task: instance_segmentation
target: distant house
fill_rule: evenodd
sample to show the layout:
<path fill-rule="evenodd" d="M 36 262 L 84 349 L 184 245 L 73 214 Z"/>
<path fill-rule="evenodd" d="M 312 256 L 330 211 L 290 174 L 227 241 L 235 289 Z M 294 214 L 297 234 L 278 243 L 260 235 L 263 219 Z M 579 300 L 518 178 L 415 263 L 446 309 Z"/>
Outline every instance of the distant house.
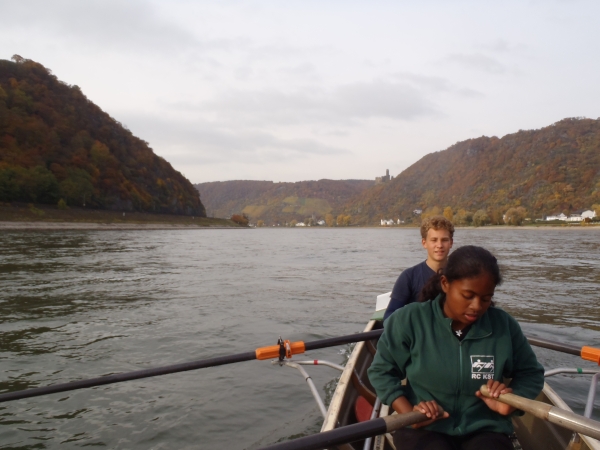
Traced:
<path fill-rule="evenodd" d="M 390 219 L 391 220 L 381 219 L 381 226 L 391 226 L 395 224 L 394 220 Z"/>
<path fill-rule="evenodd" d="M 546 221 L 551 221 L 558 220 L 565 221 L 567 220 L 567 216 L 563 213 L 558 214 L 560 215 L 554 215 L 546 216 Z"/>
<path fill-rule="evenodd" d="M 320 226 L 324 226 L 326 224 L 325 220 L 322 219 L 320 220 L 316 223 Z"/>
<path fill-rule="evenodd" d="M 304 227 L 307 225 L 303 222 L 299 222 L 294 226 L 299 227 Z"/>
<path fill-rule="evenodd" d="M 414 211 L 413 209 L 413 214 L 416 215 L 421 215 L 422 213 L 422 209 L 415 209 Z"/>
<path fill-rule="evenodd" d="M 551 215 L 546 217 L 545 221 L 559 220 L 569 222 L 580 222 L 586 219 L 591 219 L 596 217 L 596 212 L 591 210 L 587 210 L 579 213 L 574 213 L 568 216 L 562 213 L 558 215 Z"/>
<path fill-rule="evenodd" d="M 568 222 L 580 222 L 585 220 L 586 219 L 591 219 L 595 217 L 596 217 L 596 212 L 591 210 L 587 210 L 579 213 L 575 213 L 570 215 L 567 219 Z"/>
<path fill-rule="evenodd" d="M 397 222 L 398 225 L 406 223 L 403 221 L 405 220 L 398 219 Z"/>
<path fill-rule="evenodd" d="M 586 210 L 581 213 L 582 220 L 587 218 L 591 219 L 596 217 L 596 212 L 591 210 Z"/>

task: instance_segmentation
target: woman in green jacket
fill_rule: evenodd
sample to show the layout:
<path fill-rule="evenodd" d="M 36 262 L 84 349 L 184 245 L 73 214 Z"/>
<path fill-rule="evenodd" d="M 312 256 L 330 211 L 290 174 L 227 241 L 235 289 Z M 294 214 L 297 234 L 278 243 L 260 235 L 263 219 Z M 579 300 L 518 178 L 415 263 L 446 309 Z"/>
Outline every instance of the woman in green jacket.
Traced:
<path fill-rule="evenodd" d="M 377 353 L 368 372 L 370 380 L 382 402 L 390 405 L 399 413 L 419 411 L 431 419 L 410 428 L 398 430 L 393 437 L 398 449 L 435 449 L 445 450 L 485 448 L 489 450 L 514 448 L 508 436 L 513 432 L 511 415 L 523 413 L 496 400 L 483 397 L 478 390 L 482 384 L 487 384 L 493 397 L 510 392 L 528 398 L 535 398 L 543 388 L 544 372 L 515 319 L 502 310 L 494 307 L 492 300 L 496 286 L 501 283 L 501 274 L 495 257 L 483 247 L 464 246 L 452 253 L 443 272 L 433 277 L 423 289 L 424 301 L 407 305 L 393 313 L 386 321 L 384 332 L 377 346 Z M 405 377 L 409 381 L 405 386 L 400 383 Z M 509 387 L 504 384 L 506 378 L 511 379 Z"/>

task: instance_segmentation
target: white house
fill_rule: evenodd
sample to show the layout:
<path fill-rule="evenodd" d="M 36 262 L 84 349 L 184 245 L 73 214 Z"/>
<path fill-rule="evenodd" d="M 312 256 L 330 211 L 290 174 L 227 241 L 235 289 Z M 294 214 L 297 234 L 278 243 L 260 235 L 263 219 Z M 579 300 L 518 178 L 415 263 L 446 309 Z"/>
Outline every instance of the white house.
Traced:
<path fill-rule="evenodd" d="M 587 210 L 580 213 L 571 214 L 568 218 L 566 215 L 562 213 L 558 215 L 547 216 L 545 220 L 547 221 L 558 220 L 569 222 L 581 222 L 587 218 L 591 219 L 596 217 L 596 212 L 591 210 Z"/>
<path fill-rule="evenodd" d="M 299 227 L 304 227 L 306 226 L 304 222 L 299 222 L 294 226 Z"/>
<path fill-rule="evenodd" d="M 394 220 L 390 219 L 391 220 L 381 219 L 381 226 L 391 226 L 395 224 Z"/>
<path fill-rule="evenodd" d="M 591 210 L 586 210 L 581 213 L 582 220 L 587 218 L 592 219 L 592 218 L 596 217 L 596 212 Z"/>
<path fill-rule="evenodd" d="M 415 209 L 414 211 L 413 209 L 413 214 L 417 215 L 421 215 L 422 213 L 422 209 Z"/>
<path fill-rule="evenodd" d="M 565 221 L 567 220 L 567 216 L 563 213 L 558 214 L 560 215 L 556 215 L 546 216 L 546 221 L 560 220 Z"/>
<path fill-rule="evenodd" d="M 322 219 L 320 220 L 316 223 L 320 226 L 324 226 L 326 224 L 325 220 Z"/>

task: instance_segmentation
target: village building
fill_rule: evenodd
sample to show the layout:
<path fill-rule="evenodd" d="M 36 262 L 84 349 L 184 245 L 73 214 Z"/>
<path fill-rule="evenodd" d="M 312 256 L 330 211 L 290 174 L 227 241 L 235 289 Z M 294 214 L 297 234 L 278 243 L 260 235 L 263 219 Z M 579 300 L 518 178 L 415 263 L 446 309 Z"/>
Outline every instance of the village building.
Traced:
<path fill-rule="evenodd" d="M 545 220 L 550 221 L 557 220 L 569 222 L 581 222 L 586 219 L 591 219 L 596 217 L 596 212 L 591 210 L 587 210 L 579 213 L 574 213 L 567 216 L 563 213 L 556 215 L 552 215 L 546 216 Z"/>

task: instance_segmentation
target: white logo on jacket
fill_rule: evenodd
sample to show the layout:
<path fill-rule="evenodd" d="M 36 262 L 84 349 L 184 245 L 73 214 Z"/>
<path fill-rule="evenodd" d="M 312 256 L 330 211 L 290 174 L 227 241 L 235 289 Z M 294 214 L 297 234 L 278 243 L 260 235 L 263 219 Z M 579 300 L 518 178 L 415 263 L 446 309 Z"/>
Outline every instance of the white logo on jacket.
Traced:
<path fill-rule="evenodd" d="M 470 355 L 471 363 L 471 379 L 483 379 L 485 380 L 494 378 L 494 355 Z"/>

